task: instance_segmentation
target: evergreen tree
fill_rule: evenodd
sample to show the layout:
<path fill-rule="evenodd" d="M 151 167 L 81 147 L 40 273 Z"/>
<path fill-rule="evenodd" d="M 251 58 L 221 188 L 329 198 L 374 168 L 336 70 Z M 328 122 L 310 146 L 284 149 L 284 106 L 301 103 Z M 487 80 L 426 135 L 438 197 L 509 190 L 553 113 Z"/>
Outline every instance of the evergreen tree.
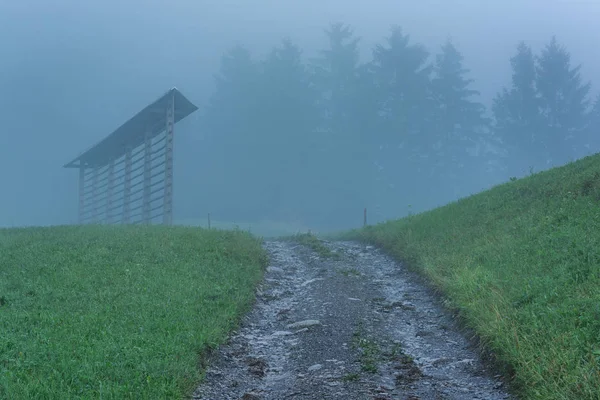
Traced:
<path fill-rule="evenodd" d="M 316 130 L 320 122 L 317 106 L 317 92 L 314 87 L 298 46 L 286 39 L 271 51 L 263 62 L 255 63 L 247 50 L 239 45 L 223 55 L 219 73 L 215 76 L 216 88 L 203 115 L 204 128 L 208 136 L 206 145 L 211 147 L 210 174 L 207 178 L 212 184 L 211 189 L 217 193 L 220 203 L 208 205 L 213 210 L 234 219 L 277 219 L 290 220 L 304 218 L 297 211 L 310 211 L 311 185 L 316 172 L 313 162 L 317 144 Z"/>
<path fill-rule="evenodd" d="M 440 174 L 450 178 L 455 178 L 464 174 L 464 167 L 473 167 L 475 163 L 470 151 L 482 143 L 487 128 L 488 122 L 484 116 L 485 108 L 482 104 L 471 99 L 480 93 L 470 88 L 474 80 L 465 77 L 470 71 L 463 66 L 463 56 L 449 39 L 442 47 L 441 53 L 437 55 L 434 70 L 434 77 L 432 81 L 432 90 L 435 101 L 435 130 L 437 134 L 432 153 L 436 155 Z"/>
<path fill-rule="evenodd" d="M 320 163 L 323 179 L 321 181 L 322 191 L 332 193 L 325 199 L 322 212 L 327 213 L 329 219 L 346 221 L 369 203 L 370 186 L 374 178 L 372 165 L 373 147 L 369 126 L 377 116 L 368 102 L 373 97 L 369 94 L 370 84 L 362 79 L 358 45 L 361 38 L 356 37 L 350 27 L 340 23 L 334 23 L 325 32 L 329 46 L 320 52 L 320 56 L 313 60 L 313 80 L 320 92 L 320 107 L 322 114 Z"/>
<path fill-rule="evenodd" d="M 425 149 L 422 145 L 426 141 L 424 137 L 431 128 L 433 105 L 430 90 L 430 79 L 432 68 L 429 62 L 429 53 L 423 45 L 410 43 L 410 35 L 405 35 L 400 27 L 393 27 L 385 45 L 377 45 L 373 52 L 373 57 L 368 69 L 363 76 L 372 82 L 379 120 L 373 127 L 374 142 L 380 149 L 375 161 L 380 171 L 379 178 L 379 198 L 394 201 L 406 194 L 399 191 L 400 185 L 407 181 L 416 182 L 415 169 L 419 167 L 411 160 L 418 159 Z"/>
<path fill-rule="evenodd" d="M 526 172 L 527 168 L 539 166 L 542 153 L 538 147 L 539 137 L 542 131 L 540 108 L 540 101 L 536 86 L 537 81 L 535 58 L 531 48 L 521 41 L 517 47 L 517 52 L 510 60 L 512 71 L 512 84 L 510 88 L 505 88 L 494 98 L 492 108 L 495 124 L 495 132 L 502 140 L 508 151 L 510 170 L 511 175 L 520 175 Z"/>
<path fill-rule="evenodd" d="M 586 140 L 583 146 L 584 147 L 585 155 L 592 153 L 596 153 L 600 151 L 600 93 L 596 97 L 589 115 L 588 122 L 585 132 L 585 136 Z"/>
<path fill-rule="evenodd" d="M 318 93 L 312 82 L 307 67 L 302 59 L 302 53 L 299 47 L 287 39 L 282 41 L 281 45 L 273 49 L 262 65 L 262 73 L 261 86 L 256 99 L 261 108 L 259 115 L 262 122 L 255 135 L 264 149 L 260 161 L 264 164 L 265 174 L 263 179 L 269 183 L 267 190 L 269 198 L 268 205 L 277 205 L 274 210 L 276 214 L 270 217 L 302 219 L 299 210 L 306 211 L 310 210 L 310 203 L 314 197 L 310 195 L 317 170 L 315 161 L 318 145 L 317 129 L 320 123 L 318 104 Z"/>
<path fill-rule="evenodd" d="M 224 54 L 221 59 L 220 71 L 215 75 L 215 89 L 204 112 L 203 121 L 204 128 L 213 135 L 220 135 L 227 134 L 231 137 L 227 132 L 241 132 L 246 131 L 251 123 L 255 119 L 256 111 L 251 100 L 257 91 L 259 82 L 259 69 L 252 59 L 250 52 L 242 46 L 236 46 Z M 237 118 L 230 118 L 233 114 Z"/>
<path fill-rule="evenodd" d="M 429 111 L 431 105 L 429 89 L 432 66 L 428 63 L 429 53 L 422 44 L 410 44 L 410 35 L 405 35 L 400 27 L 393 27 L 390 35 L 387 39 L 387 46 L 377 45 L 373 52 L 373 59 L 371 65 L 375 85 L 378 90 L 380 110 L 388 144 L 396 142 L 405 135 L 421 132 L 430 119 Z"/>
<path fill-rule="evenodd" d="M 220 68 L 215 77 L 215 88 L 202 115 L 202 128 L 206 135 L 206 144 L 211 150 L 203 160 L 205 167 L 198 171 L 198 178 L 209 193 L 214 193 L 213 202 L 207 201 L 206 207 L 218 215 L 226 215 L 230 218 L 243 220 L 251 216 L 260 215 L 266 202 L 260 187 L 263 171 L 261 166 L 254 162 L 263 150 L 257 141 L 256 134 L 261 123 L 260 104 L 255 101 L 260 88 L 260 70 L 247 49 L 241 46 L 236 46 L 222 55 Z"/>
<path fill-rule="evenodd" d="M 355 115 L 357 111 L 357 100 L 359 96 L 357 84 L 359 61 L 359 52 L 358 45 L 361 38 L 355 37 L 351 28 L 340 23 L 334 23 L 325 32 L 329 42 L 329 47 L 320 52 L 320 57 L 313 60 L 313 80 L 321 92 L 321 100 L 320 104 L 323 115 L 323 126 L 333 137 L 338 137 L 354 127 Z"/>
<path fill-rule="evenodd" d="M 538 59 L 536 86 L 539 93 L 541 112 L 544 124 L 544 133 L 540 139 L 548 161 L 555 165 L 566 162 L 577 155 L 575 147 L 581 141 L 583 132 L 587 124 L 589 104 L 589 96 L 591 85 L 588 81 L 584 83 L 580 73 L 581 65 L 572 67 L 570 54 L 565 47 L 559 44 L 554 36 L 549 44 L 544 47 Z"/>
<path fill-rule="evenodd" d="M 267 122 L 275 128 L 273 140 L 281 139 L 292 146 L 291 139 L 304 142 L 306 138 L 303 134 L 313 130 L 319 122 L 319 118 L 317 114 L 317 92 L 313 86 L 307 67 L 302 59 L 302 50 L 288 39 L 284 39 L 280 46 L 274 48 L 262 64 L 262 74 L 261 87 L 259 99 L 263 108 L 271 115 Z M 293 137 L 284 131 L 278 131 L 284 126 L 293 129 L 289 132 L 300 133 L 300 137 Z"/>

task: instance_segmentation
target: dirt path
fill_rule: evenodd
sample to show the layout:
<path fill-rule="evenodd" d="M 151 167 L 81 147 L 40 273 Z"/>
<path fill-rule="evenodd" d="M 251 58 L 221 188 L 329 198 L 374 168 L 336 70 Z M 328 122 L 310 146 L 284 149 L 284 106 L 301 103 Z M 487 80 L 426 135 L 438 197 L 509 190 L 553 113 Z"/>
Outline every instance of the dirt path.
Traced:
<path fill-rule="evenodd" d="M 275 241 L 264 244 L 271 255 L 271 262 L 254 308 L 245 319 L 240 330 L 216 353 L 206 376 L 206 382 L 197 389 L 193 399 L 250 399 L 272 400 L 295 399 L 469 399 L 508 399 L 501 382 L 489 376 L 450 318 L 442 312 L 432 295 L 403 267 L 372 247 L 354 243 L 325 243 L 333 253 L 320 252 L 292 243 Z"/>

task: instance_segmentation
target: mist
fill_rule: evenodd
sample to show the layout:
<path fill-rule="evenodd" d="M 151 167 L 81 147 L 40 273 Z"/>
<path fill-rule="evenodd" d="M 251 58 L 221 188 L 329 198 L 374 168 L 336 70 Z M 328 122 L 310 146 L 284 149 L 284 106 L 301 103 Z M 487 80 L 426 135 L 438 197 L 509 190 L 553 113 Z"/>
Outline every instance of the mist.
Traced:
<path fill-rule="evenodd" d="M 132 0 L 124 3 L 111 0 L 100 2 L 24 0 L 0 3 L 0 113 L 4 128 L 0 149 L 0 174 L 4 188 L 0 200 L 0 226 L 75 224 L 77 217 L 77 175 L 62 165 L 102 139 L 174 85 L 201 109 L 175 126 L 175 221 L 203 221 L 209 212 L 219 221 L 254 222 L 267 219 L 320 230 L 344 229 L 362 224 L 363 208 L 368 207 L 370 223 L 426 210 L 528 173 L 528 166 L 537 171 L 600 150 L 587 131 L 580 150 L 554 158 L 551 163 L 523 161 L 518 168 L 507 167 L 511 158 L 524 157 L 523 153 L 507 152 L 499 133 L 490 128 L 494 150 L 476 157 L 487 166 L 487 157 L 497 157 L 491 168 L 468 165 L 451 182 L 436 175 L 407 171 L 407 164 L 388 163 L 381 174 L 358 178 L 343 167 L 323 184 L 314 184 L 320 174 L 352 160 L 331 159 L 331 164 L 307 162 L 312 171 L 295 168 L 294 177 L 266 172 L 280 169 L 275 157 L 264 170 L 253 170 L 257 184 L 241 186 L 240 178 L 254 159 L 279 150 L 268 145 L 258 147 L 263 154 L 232 151 L 236 141 L 227 142 L 226 132 L 210 131 L 206 122 L 223 55 L 236 46 L 244 46 L 258 62 L 268 57 L 273 48 L 287 39 L 301 50 L 302 62 L 309 63 L 329 44 L 324 32 L 333 22 L 347 24 L 359 39 L 360 62 L 369 63 L 376 45 L 385 45 L 392 26 L 398 25 L 414 45 L 420 43 L 430 52 L 432 62 L 448 39 L 461 52 L 471 89 L 480 93 L 473 99 L 485 106 L 484 115 L 492 117 L 493 98 L 511 85 L 511 57 L 515 55 L 518 43 L 523 40 L 536 55 L 555 37 L 570 54 L 571 67 L 581 66 L 581 81 L 593 83 L 589 93 L 590 110 L 599 87 L 600 55 L 598 51 L 600 2 L 546 0 L 477 2 L 473 1 L 294 1 L 150 1 Z M 373 137 L 373 148 L 386 147 Z M 273 188 L 280 195 L 262 195 Z M 394 160 L 396 155 L 386 153 L 386 159 Z M 361 134 L 375 126 L 366 124 Z M 377 163 L 377 156 L 364 165 Z M 382 178 L 386 183 L 370 185 Z M 481 169 L 476 177 L 468 173 Z M 261 206 L 249 206 L 251 199 Z M 399 151 L 397 159 L 407 158 Z"/>

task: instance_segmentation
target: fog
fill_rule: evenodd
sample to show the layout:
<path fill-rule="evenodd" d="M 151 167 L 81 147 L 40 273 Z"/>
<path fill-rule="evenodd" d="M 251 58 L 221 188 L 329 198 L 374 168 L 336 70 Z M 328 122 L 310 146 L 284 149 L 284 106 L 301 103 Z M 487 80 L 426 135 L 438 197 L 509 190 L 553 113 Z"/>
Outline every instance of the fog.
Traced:
<path fill-rule="evenodd" d="M 268 159 L 266 169 L 247 169 L 253 158 L 265 160 L 270 152 L 281 152 L 262 136 L 261 154 L 244 152 L 226 139 L 227 131 L 209 130 L 207 106 L 216 89 L 215 80 L 224 54 L 238 44 L 248 49 L 255 61 L 263 60 L 286 38 L 301 49 L 303 62 L 310 63 L 329 43 L 323 31 L 338 22 L 349 25 L 358 38 L 361 63 L 370 62 L 376 45 L 385 45 L 394 25 L 410 36 L 410 43 L 425 45 L 432 63 L 447 39 L 462 53 L 471 89 L 481 92 L 472 99 L 485 105 L 485 115 L 492 118 L 492 101 L 503 88 L 511 88 L 511 58 L 523 40 L 537 56 L 553 37 L 569 52 L 572 69 L 581 63 L 581 81 L 593 83 L 588 96 L 590 111 L 600 83 L 599 2 L 543 0 L 515 1 L 371 1 L 355 0 L 251 1 L 144 0 L 83 2 L 78 0 L 0 2 L 0 114 L 3 128 L 0 150 L 0 226 L 72 224 L 77 221 L 77 172 L 61 166 L 107 135 L 174 85 L 200 109 L 175 126 L 175 221 L 203 221 L 209 212 L 215 220 L 246 222 L 270 220 L 323 231 L 361 226 L 363 207 L 368 207 L 370 223 L 398 217 L 440 205 L 533 170 L 539 170 L 600 150 L 593 140 L 598 125 L 568 128 L 560 135 L 581 137 L 577 149 L 539 162 L 522 159 L 528 152 L 508 150 L 494 123 L 481 137 L 489 138 L 490 152 L 477 154 L 477 164 L 469 163 L 449 179 L 426 171 L 428 162 L 409 166 L 406 145 L 400 132 L 386 144 L 373 135 L 369 147 L 389 149 L 385 156 L 368 158 L 364 165 L 379 165 L 374 173 L 355 179 L 351 158 L 337 151 L 312 163 L 310 154 L 290 174 L 263 172 L 281 169 L 279 163 L 293 156 Z M 373 120 L 361 128 L 354 124 L 359 136 L 391 128 Z M 273 126 L 285 147 L 286 129 L 263 121 L 255 126 Z M 256 184 L 248 184 L 247 171 L 253 171 Z M 269 189 L 279 194 L 262 196 Z M 245 137 L 259 132 L 250 128 Z M 428 155 L 419 153 L 420 159 L 432 159 Z"/>

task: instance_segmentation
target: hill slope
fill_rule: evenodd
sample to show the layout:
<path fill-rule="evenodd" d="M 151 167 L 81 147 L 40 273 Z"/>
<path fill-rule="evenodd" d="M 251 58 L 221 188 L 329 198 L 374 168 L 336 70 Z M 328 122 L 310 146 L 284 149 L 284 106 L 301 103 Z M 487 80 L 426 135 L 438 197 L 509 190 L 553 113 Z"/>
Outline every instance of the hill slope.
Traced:
<path fill-rule="evenodd" d="M 223 341 L 240 316 L 254 299 L 254 287 L 261 278 L 266 259 L 260 241 L 243 232 L 210 231 L 194 228 L 84 226 L 0 230 L 0 398 L 12 399 L 129 398 L 182 398 L 190 395 L 201 377 L 198 368 L 201 354 Z"/>
<path fill-rule="evenodd" d="M 600 156 L 595 155 L 565 166 L 502 185 L 429 212 L 352 232 L 347 235 L 380 246 L 415 269 L 425 274 L 444 295 L 449 306 L 458 310 L 465 324 L 476 331 L 482 341 L 513 378 L 513 387 L 525 398 L 562 399 L 598 399 L 600 391 Z"/>

